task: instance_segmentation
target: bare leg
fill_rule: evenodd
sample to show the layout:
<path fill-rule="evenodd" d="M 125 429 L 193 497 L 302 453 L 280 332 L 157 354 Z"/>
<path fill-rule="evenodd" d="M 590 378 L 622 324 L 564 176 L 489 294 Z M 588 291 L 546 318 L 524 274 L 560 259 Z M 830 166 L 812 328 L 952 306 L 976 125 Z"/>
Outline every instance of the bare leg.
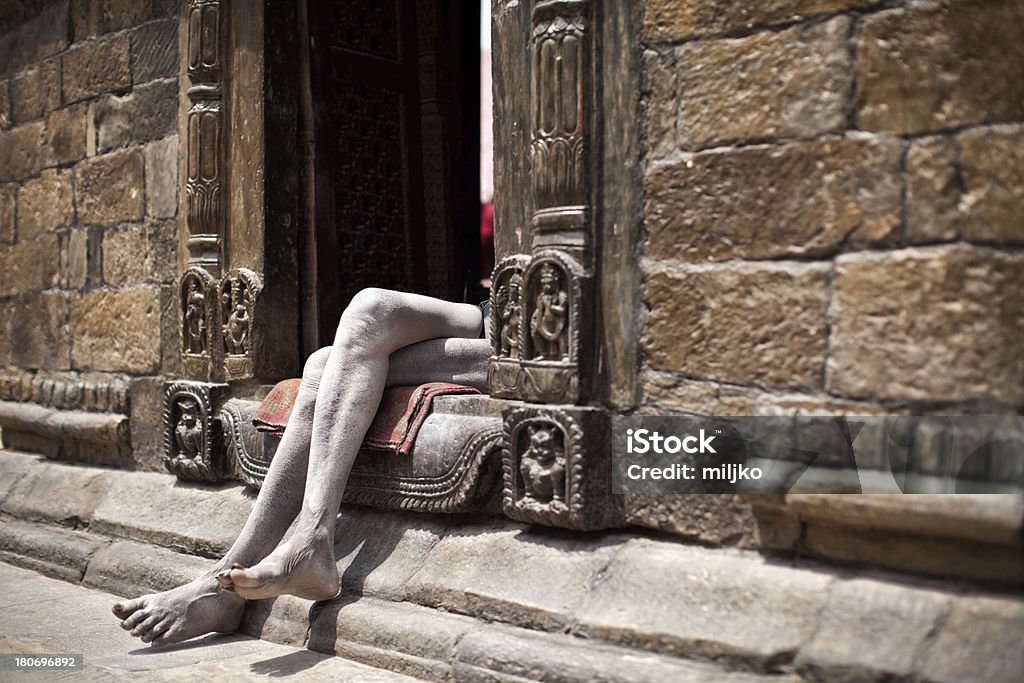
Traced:
<path fill-rule="evenodd" d="M 347 479 L 359 446 L 377 410 L 388 376 L 390 355 L 403 347 L 437 337 L 476 337 L 481 327 L 481 312 L 476 306 L 449 303 L 419 295 L 366 289 L 354 298 L 342 318 L 317 394 L 303 504 L 297 523 L 297 533 L 260 563 L 248 569 L 239 562 L 218 576 L 222 586 L 252 600 L 286 593 L 316 600 L 332 598 L 338 592 L 339 582 L 333 554 L 335 521 Z M 478 342 L 473 348 L 482 349 Z"/>
<path fill-rule="evenodd" d="M 315 399 L 323 369 L 332 350 L 326 348 L 313 354 L 307 361 L 303 374 L 303 380 L 289 425 L 252 511 L 238 538 L 221 561 L 213 569 L 189 584 L 166 592 L 149 595 L 114 605 L 114 613 L 123 620 L 122 626 L 144 641 L 160 645 L 177 642 L 213 631 L 229 632 L 237 628 L 245 601 L 238 595 L 218 590 L 214 575 L 234 563 L 251 564 L 262 559 L 278 544 L 300 509 L 306 480 Z M 484 389 L 486 384 L 485 369 L 490 350 L 487 341 L 476 339 L 432 339 L 396 351 L 391 357 L 387 385 L 416 384 L 433 381 L 453 381 Z"/>

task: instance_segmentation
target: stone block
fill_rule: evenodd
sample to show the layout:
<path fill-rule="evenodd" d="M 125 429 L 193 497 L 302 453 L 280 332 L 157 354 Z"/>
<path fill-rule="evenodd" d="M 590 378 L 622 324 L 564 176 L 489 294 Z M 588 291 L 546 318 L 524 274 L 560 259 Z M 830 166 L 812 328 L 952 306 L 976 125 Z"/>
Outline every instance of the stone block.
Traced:
<path fill-rule="evenodd" d="M 46 120 L 44 137 L 46 160 L 45 165 L 67 164 L 84 158 L 86 154 L 86 108 L 83 104 L 58 110 L 49 115 Z"/>
<path fill-rule="evenodd" d="M 739 496 L 722 494 L 718 495 L 627 494 L 624 499 L 627 523 L 667 532 L 706 545 L 736 545 L 748 547 L 753 546 L 756 530 L 756 521 L 749 505 Z"/>
<path fill-rule="evenodd" d="M 1018 121 L 1024 118 L 1024 43 L 1020 35 L 1020 27 L 1024 22 L 1024 6 L 1016 0 L 956 0 L 946 3 L 921 3 L 864 17 L 856 37 L 857 124 L 863 130 L 916 133 L 942 130 L 975 123 Z"/>
<path fill-rule="evenodd" d="M 181 554 L 165 549 L 130 541 L 117 541 L 95 552 L 88 565 L 81 585 L 125 597 L 136 597 L 150 592 L 168 590 L 192 581 L 214 565 L 213 560 Z"/>
<path fill-rule="evenodd" d="M 137 150 L 127 150 L 85 160 L 76 165 L 76 204 L 79 224 L 102 224 L 120 221 L 140 220 L 144 214 L 143 155 Z"/>
<path fill-rule="evenodd" d="M 78 584 L 84 575 L 90 557 L 110 541 L 79 532 L 15 521 L 0 522 L 0 557 L 6 562 L 39 572 L 45 575 Z"/>
<path fill-rule="evenodd" d="M 735 551 L 713 551 L 670 543 L 635 540 L 620 550 L 577 610 L 575 631 L 580 635 L 686 657 L 709 658 L 749 668 L 766 668 L 783 659 L 814 635 L 832 578 L 823 573 L 777 565 L 754 553 Z"/>
<path fill-rule="evenodd" d="M 57 283 L 58 265 L 58 237 L 52 233 L 47 233 L 28 240 L 20 240 L 12 245 L 0 246 L 0 272 L 3 276 L 0 280 L 0 296 L 15 295 L 51 287 Z"/>
<path fill-rule="evenodd" d="M 45 171 L 37 178 L 25 182 L 18 191 L 18 233 L 20 239 L 28 238 L 42 232 L 65 226 L 73 222 L 73 211 L 71 173 L 65 170 L 52 169 Z"/>
<path fill-rule="evenodd" d="M 149 282 L 153 282 L 154 258 L 153 251 L 147 237 L 146 230 L 143 225 L 136 224 L 104 230 L 102 238 L 102 257 L 103 281 L 107 284 L 116 286 Z"/>
<path fill-rule="evenodd" d="M 131 33 L 131 63 L 132 81 L 136 84 L 147 82 L 154 79 L 175 78 L 178 72 L 178 22 L 174 18 L 150 23 L 135 28 Z"/>
<path fill-rule="evenodd" d="M 4 500 L 16 484 L 31 471 L 41 463 L 41 457 L 20 453 L 9 450 L 1 450 L 0 455 L 0 504 Z"/>
<path fill-rule="evenodd" d="M 63 81 L 63 97 L 65 102 L 73 102 L 93 97 L 102 94 L 127 89 L 131 84 L 131 75 L 129 63 L 129 37 L 126 32 L 72 47 L 62 57 Z"/>
<path fill-rule="evenodd" d="M 158 545 L 193 554 L 221 556 L 231 545 L 248 516 L 253 502 L 242 494 L 243 487 L 237 483 L 216 488 L 179 486 L 175 477 L 169 474 L 136 472 L 116 479 L 110 485 L 109 493 L 93 513 L 90 529 L 98 533 Z M 148 502 L 143 507 L 138 504 L 141 499 Z"/>
<path fill-rule="evenodd" d="M 69 42 L 68 6 L 66 1 L 46 3 L 40 12 L 28 19 L 14 30 L 5 30 L 0 36 L 0 55 L 5 56 L 0 62 L 0 79 L 20 71 L 25 67 L 36 63 L 65 49 Z"/>
<path fill-rule="evenodd" d="M 80 41 L 89 39 L 141 23 L 150 16 L 150 2 L 137 0 L 71 0 L 71 11 L 75 40 Z"/>
<path fill-rule="evenodd" d="M 163 379 L 159 377 L 143 377 L 132 380 L 130 389 L 131 403 L 130 427 L 131 431 L 132 457 L 136 469 L 141 471 L 166 472 L 162 460 L 165 448 L 163 441 Z"/>
<path fill-rule="evenodd" d="M 478 528 L 447 535 L 426 555 L 422 568 L 406 582 L 406 600 L 490 620 L 504 622 L 542 630 L 559 630 L 567 625 L 575 608 L 584 598 L 592 581 L 611 557 L 614 541 L 609 541 L 606 547 L 595 547 L 591 541 L 535 535 L 515 529 L 494 529 Z"/>
<path fill-rule="evenodd" d="M 68 289 L 81 289 L 87 283 L 88 267 L 88 232 L 84 229 L 72 229 L 60 237 L 59 283 L 61 287 Z"/>
<path fill-rule="evenodd" d="M 145 85 L 136 87 L 132 92 L 123 96 L 110 96 L 99 100 L 93 108 L 93 122 L 97 135 L 97 151 L 102 154 L 118 148 L 158 139 L 175 132 L 177 125 L 178 88 L 175 79 L 165 79 Z"/>
<path fill-rule="evenodd" d="M 837 582 L 831 587 L 820 630 L 801 648 L 795 664 L 811 680 L 860 680 L 877 677 L 910 678 L 918 653 L 949 606 L 949 596 L 938 592 L 916 589 L 869 579 L 857 579 Z M 874 676 L 865 676 L 866 671 L 872 672 Z"/>
<path fill-rule="evenodd" d="M 890 243 L 901 230 L 901 171 L 902 144 L 893 137 L 790 144 L 780 147 L 759 146 L 697 154 L 670 164 L 654 166 L 645 176 L 645 225 L 647 233 L 646 255 L 652 258 L 691 261 L 776 258 L 782 256 L 815 256 L 833 254 L 845 244 L 864 246 Z"/>
<path fill-rule="evenodd" d="M 1024 399 L 1024 298 L 1020 295 L 1024 280 L 1024 256 L 966 247 L 939 247 L 842 256 L 837 259 L 829 318 L 831 324 L 830 351 L 827 367 L 827 387 L 833 394 L 889 400 L 966 401 L 982 399 L 1020 405 Z"/>
<path fill-rule="evenodd" d="M 687 150 L 729 141 L 771 138 L 806 137 L 846 128 L 847 102 L 853 78 L 847 41 L 851 21 L 846 17 L 838 17 L 825 23 L 801 25 L 776 33 L 764 33 L 733 40 L 702 41 L 685 44 L 676 50 L 676 71 L 680 96 L 677 129 L 679 145 Z"/>
<path fill-rule="evenodd" d="M 17 185 L 10 184 L 8 185 L 0 185 L 0 242 L 12 242 L 15 238 L 16 195 Z"/>
<path fill-rule="evenodd" d="M 953 240 L 960 234 L 960 217 L 958 209 L 960 198 L 960 180 L 957 173 L 958 157 L 955 141 L 947 137 L 928 137 L 912 140 L 907 157 L 906 220 L 906 233 L 907 241 L 914 244 Z"/>
<path fill-rule="evenodd" d="M 17 123 L 22 123 L 39 118 L 60 106 L 61 102 L 60 77 L 60 64 L 58 59 L 52 59 L 42 63 L 36 68 L 18 75 L 10 81 L 13 120 Z"/>
<path fill-rule="evenodd" d="M 10 127 L 12 118 L 10 102 L 10 82 L 5 80 L 0 82 L 0 131 Z"/>
<path fill-rule="evenodd" d="M 961 207 L 964 213 L 964 237 L 969 241 L 1024 244 L 1024 126 L 975 129 L 962 133 L 959 137 L 961 152 L 961 173 L 964 185 L 964 194 L 961 200 Z"/>
<path fill-rule="evenodd" d="M 919 664 L 920 673 L 925 680 L 943 683 L 957 681 L 985 681 L 995 683 L 1011 683 L 1019 681 L 1024 661 L 1024 643 L 1020 636 L 1024 627 L 1024 603 L 1018 598 L 978 596 L 957 600 L 952 612 L 928 650 L 921 656 Z"/>
<path fill-rule="evenodd" d="M 674 52 L 667 49 L 661 51 L 645 50 L 642 60 L 642 85 L 641 100 L 643 128 L 643 139 L 646 143 L 648 156 L 656 158 L 670 154 L 676 147 L 676 117 L 677 102 Z"/>
<path fill-rule="evenodd" d="M 66 369 L 70 367 L 70 355 L 71 341 L 68 330 L 68 296 L 61 292 L 37 292 L 15 299 L 9 310 L 11 317 L 7 332 L 12 349 L 12 359 L 16 365 L 23 368 Z"/>
<path fill-rule="evenodd" d="M 643 32 L 645 39 L 651 41 L 678 40 L 739 33 L 760 27 L 795 21 L 812 16 L 854 8 L 871 7 L 880 4 L 883 0 L 763 0 L 753 3 L 730 0 L 704 0 L 700 2 L 681 2 L 677 0 L 646 0 L 645 5 Z"/>
<path fill-rule="evenodd" d="M 649 368 L 679 372 L 691 377 L 773 388 L 820 387 L 823 375 L 827 334 L 825 311 L 828 299 L 829 269 L 826 265 L 783 263 L 714 266 L 696 266 L 648 272 L 643 297 L 649 309 L 642 344 Z"/>
<path fill-rule="evenodd" d="M 43 122 L 39 121 L 12 128 L 5 132 L 0 133 L 0 181 L 11 180 L 18 180 L 33 175 L 46 165 L 47 157 L 44 141 L 44 129 Z"/>
<path fill-rule="evenodd" d="M 88 525 L 97 506 L 106 494 L 114 474 L 101 470 L 89 470 L 77 467 L 47 463 L 42 463 L 32 469 L 16 484 L 0 506 L 3 512 L 21 520 L 51 522 L 69 526 Z"/>
<path fill-rule="evenodd" d="M 72 299 L 71 328 L 75 342 L 72 352 L 72 363 L 75 368 L 150 374 L 158 370 L 160 358 L 159 290 L 154 287 L 143 287 L 138 289 L 111 291 L 95 291 L 77 295 Z"/>
<path fill-rule="evenodd" d="M 172 135 L 164 139 L 148 144 L 144 149 L 146 185 L 146 216 L 158 218 L 172 218 L 177 215 L 178 201 L 178 135 Z"/>

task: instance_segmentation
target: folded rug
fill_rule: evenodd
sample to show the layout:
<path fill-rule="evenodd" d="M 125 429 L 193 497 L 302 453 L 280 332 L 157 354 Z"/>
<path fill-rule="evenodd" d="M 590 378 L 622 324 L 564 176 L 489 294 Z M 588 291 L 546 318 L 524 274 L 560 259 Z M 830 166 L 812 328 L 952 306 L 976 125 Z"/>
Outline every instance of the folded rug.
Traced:
<path fill-rule="evenodd" d="M 440 382 L 435 382 L 414 386 L 396 386 L 385 389 L 380 406 L 363 442 L 364 449 L 406 454 L 411 452 L 419 429 L 430 412 L 433 400 L 436 396 L 459 394 L 479 394 L 478 390 L 469 386 Z M 289 379 L 278 382 L 252 415 L 252 424 L 260 431 L 279 436 L 283 435 L 300 386 L 301 379 Z"/>

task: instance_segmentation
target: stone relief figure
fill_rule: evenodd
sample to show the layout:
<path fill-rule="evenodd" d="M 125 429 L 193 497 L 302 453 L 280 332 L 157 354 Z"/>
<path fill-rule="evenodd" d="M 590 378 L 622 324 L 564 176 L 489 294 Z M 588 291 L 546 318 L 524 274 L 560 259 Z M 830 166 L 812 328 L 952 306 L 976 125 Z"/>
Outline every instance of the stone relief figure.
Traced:
<path fill-rule="evenodd" d="M 560 287 L 560 279 L 557 270 L 549 264 L 544 264 L 539 271 L 540 290 L 537 294 L 530 322 L 531 336 L 534 347 L 533 359 L 538 360 L 569 360 L 567 327 L 568 319 L 568 295 Z"/>
<path fill-rule="evenodd" d="M 503 284 L 498 290 L 497 297 L 499 308 L 499 316 L 502 322 L 500 341 L 501 345 L 501 357 L 519 358 L 519 333 L 521 318 L 521 305 L 520 296 L 522 285 L 522 275 L 515 271 L 510 277 L 507 285 Z"/>
<path fill-rule="evenodd" d="M 364 437 L 376 413 L 385 387 L 440 381 L 460 383 L 486 391 L 487 364 L 492 351 L 491 340 L 480 338 L 483 319 L 479 306 L 447 302 L 415 294 L 369 289 L 359 292 L 344 311 L 332 346 L 313 353 L 306 361 L 300 387 L 289 422 L 251 512 L 233 545 L 215 566 L 191 582 L 174 589 L 120 602 L 112 607 L 123 628 L 154 646 L 171 644 L 211 632 L 232 632 L 239 626 L 246 600 L 289 594 L 316 601 L 336 597 L 341 586 L 334 555 L 336 519 L 351 467 Z M 196 443 L 191 420 L 200 411 L 182 403 L 174 440 L 182 453 L 190 452 Z M 296 530 L 285 543 L 281 540 L 294 521 Z"/>
<path fill-rule="evenodd" d="M 223 332 L 227 353 L 235 355 L 243 355 L 247 353 L 248 342 L 250 330 L 249 304 L 247 295 L 247 291 L 243 291 L 241 282 L 236 280 L 231 283 L 230 293 L 225 293 L 224 309 L 229 312 L 227 321 L 223 326 Z"/>
<path fill-rule="evenodd" d="M 553 500 L 565 500 L 565 467 L 563 450 L 557 440 L 553 428 L 543 427 L 531 427 L 529 433 L 529 446 L 521 455 L 519 467 L 523 482 L 526 496 L 541 502 L 549 502 Z"/>
<path fill-rule="evenodd" d="M 206 354 L 207 346 L 205 306 L 205 297 L 199 286 L 199 281 L 190 278 L 186 300 L 185 324 L 186 330 L 186 352 L 192 354 Z"/>
<path fill-rule="evenodd" d="M 190 459 L 199 455 L 202 449 L 203 428 L 199 417 L 199 406 L 196 400 L 191 398 L 185 398 L 179 402 L 179 417 L 175 429 L 175 442 L 177 446 L 177 457 L 182 457 Z"/>

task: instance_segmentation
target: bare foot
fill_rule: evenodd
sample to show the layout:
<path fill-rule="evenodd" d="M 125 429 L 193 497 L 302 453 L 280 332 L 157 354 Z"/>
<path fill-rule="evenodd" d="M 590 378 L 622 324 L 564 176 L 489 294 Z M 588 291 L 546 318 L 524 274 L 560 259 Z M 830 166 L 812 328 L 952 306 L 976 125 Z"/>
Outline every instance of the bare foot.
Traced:
<path fill-rule="evenodd" d="M 246 599 L 260 599 L 288 594 L 311 600 L 328 600 L 338 595 L 340 582 L 332 547 L 328 540 L 326 531 L 317 530 L 309 534 L 297 535 L 279 547 L 262 561 L 253 567 L 247 569 L 236 563 L 216 576 L 220 586 L 227 591 L 233 591 Z"/>
<path fill-rule="evenodd" d="M 113 607 L 113 613 L 122 620 L 121 626 L 143 641 L 158 646 L 176 643 L 211 632 L 234 632 L 240 623 L 245 602 L 241 596 L 221 591 L 214 576 L 203 576 L 187 584 L 168 591 L 145 595 L 136 599 L 116 603 Z"/>

